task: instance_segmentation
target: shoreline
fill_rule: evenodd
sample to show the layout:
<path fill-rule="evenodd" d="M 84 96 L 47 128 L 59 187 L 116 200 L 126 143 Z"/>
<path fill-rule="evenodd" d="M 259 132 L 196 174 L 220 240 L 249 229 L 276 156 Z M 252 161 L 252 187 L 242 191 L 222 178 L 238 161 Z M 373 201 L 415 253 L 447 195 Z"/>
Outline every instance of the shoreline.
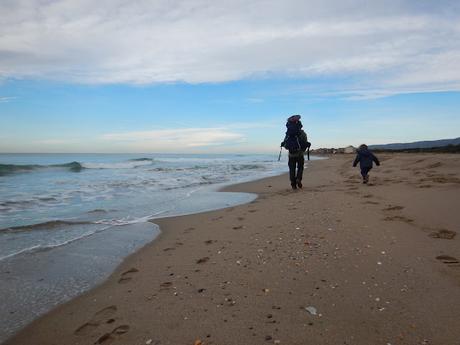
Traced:
<path fill-rule="evenodd" d="M 151 245 L 161 237 L 163 233 L 157 221 L 173 219 L 180 217 L 185 217 L 197 214 L 205 214 L 228 208 L 251 203 L 258 198 L 257 194 L 239 190 L 238 185 L 249 185 L 255 182 L 279 177 L 287 174 L 285 173 L 269 176 L 268 176 L 253 180 L 238 182 L 230 184 L 228 183 L 223 186 L 211 188 L 207 193 L 226 193 L 247 194 L 247 197 L 232 197 L 232 201 L 226 206 L 221 206 L 218 208 L 214 208 L 215 206 L 208 210 L 204 210 L 193 212 L 188 212 L 176 215 L 170 215 L 162 217 L 150 219 L 146 221 L 146 225 L 150 223 L 158 228 L 158 232 L 155 232 L 153 238 L 129 254 L 122 257 L 119 262 L 108 274 L 104 275 L 102 279 L 97 279 L 95 284 L 89 284 L 92 285 L 77 294 L 73 294 L 71 298 L 54 305 L 51 309 L 40 314 L 21 327 L 11 335 L 0 341 L 0 344 L 4 344 L 11 339 L 38 320 L 46 316 L 55 310 L 87 294 L 105 284 L 120 268 L 131 256 L 134 256 L 145 247 Z M 37 280 L 42 281 L 43 279 Z"/>
<path fill-rule="evenodd" d="M 77 264 L 76 259 L 82 251 L 90 256 L 91 249 L 95 253 L 94 257 L 102 269 L 89 269 L 84 279 L 84 270 L 75 265 L 66 270 L 65 263 L 60 261 L 55 255 L 49 258 L 47 253 L 44 258 L 38 257 L 33 265 L 28 265 L 25 261 L 25 257 L 15 255 L 10 260 L 16 260 L 13 262 L 7 262 L 4 267 L 8 283 L 19 278 L 9 273 L 19 270 L 25 270 L 29 272 L 29 278 L 17 287 L 21 289 L 19 297 L 24 303 L 33 303 L 35 309 L 28 308 L 23 311 L 22 305 L 18 308 L 5 304 L 5 331 L 13 324 L 21 324 L 13 333 L 6 337 L 4 336 L 9 333 L 0 334 L 0 343 L 4 342 L 38 319 L 45 316 L 60 306 L 66 304 L 105 283 L 124 261 L 144 247 L 156 241 L 162 233 L 155 221 L 158 219 L 167 218 L 181 217 L 199 213 L 206 213 L 225 208 L 248 203 L 258 197 L 249 193 L 234 193 L 242 195 L 227 195 L 226 202 L 224 195 L 216 196 L 218 203 L 213 205 L 208 203 L 209 209 L 194 211 L 187 211 L 178 214 L 149 219 L 143 223 L 138 223 L 118 227 L 105 239 L 98 234 L 92 235 L 91 239 L 98 237 L 97 241 L 109 242 L 109 247 L 99 251 L 94 243 L 82 243 L 86 248 L 78 250 L 74 248 L 70 250 L 61 246 L 57 248 L 57 257 L 63 257 Z M 153 235 L 147 235 L 143 229 L 131 240 L 128 233 L 124 234 L 122 228 L 137 228 L 146 226 Z M 126 248 L 120 249 L 116 242 L 116 238 L 122 239 L 122 243 L 130 243 L 136 241 L 135 249 L 126 254 Z M 11 284 L 3 286 L 5 297 L 19 298 L 15 288 Z M 203 193 L 207 194 L 215 194 L 234 185 L 248 182 L 238 182 L 233 184 L 226 184 L 221 187 L 213 187 Z M 55 277 L 59 272 L 64 273 L 55 284 L 42 277 L 47 277 L 46 261 L 53 271 L 47 273 Z M 30 299 L 27 295 L 40 296 L 39 304 Z M 92 257 L 82 257 L 84 265 L 88 265 Z M 117 258 L 113 255 L 117 249 L 121 253 L 121 257 Z M 6 310 L 15 310 L 9 313 L 15 318 L 7 318 Z M 146 238 L 151 237 L 147 242 L 140 240 L 141 234 Z M 32 285 L 35 279 L 35 286 L 42 286 L 35 291 Z M 63 281 L 76 279 L 72 284 Z M 36 271 L 30 266 L 38 267 L 43 268 Z M 48 291 L 54 292 L 53 296 L 47 296 Z M 76 241 L 69 246 L 79 245 Z M 36 255 L 32 252 L 25 255 Z M 63 296 L 57 295 L 60 291 Z M 198 200 L 199 205 L 203 200 Z M 114 247 L 111 252 L 110 247 Z M 114 266 L 111 262 L 115 262 Z"/>
<path fill-rule="evenodd" d="M 304 190 L 291 192 L 286 174 L 226 187 L 222 190 L 256 193 L 259 197 L 250 203 L 202 213 L 153 220 L 162 230 L 156 239 L 125 259 L 105 282 L 86 293 L 58 307 L 32 323 L 3 344 L 23 344 L 32 340 L 41 344 L 85 344 L 192 344 L 198 339 L 204 344 L 300 344 L 309 341 L 313 343 L 393 344 L 420 343 L 425 340 L 430 344 L 454 344 L 460 333 L 458 325 L 459 305 L 448 301 L 460 301 L 460 271 L 454 261 L 460 257 L 459 238 L 434 237 L 433 233 L 453 232 L 460 219 L 455 207 L 460 181 L 458 176 L 459 158 L 454 156 L 418 155 L 382 155 L 382 167 L 371 172 L 372 186 L 359 185 L 359 172 L 350 168 L 351 155 L 316 161 L 304 171 Z M 406 165 L 408 158 L 417 170 L 395 171 Z M 434 176 L 418 178 L 416 172 L 425 171 Z M 419 196 L 413 206 L 409 196 Z"/>

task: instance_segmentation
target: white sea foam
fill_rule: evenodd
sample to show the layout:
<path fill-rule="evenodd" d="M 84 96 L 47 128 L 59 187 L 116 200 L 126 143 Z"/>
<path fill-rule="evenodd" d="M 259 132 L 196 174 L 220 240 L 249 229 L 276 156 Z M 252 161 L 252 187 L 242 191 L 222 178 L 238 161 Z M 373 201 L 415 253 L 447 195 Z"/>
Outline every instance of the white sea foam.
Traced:
<path fill-rule="evenodd" d="M 21 250 L 14 252 L 4 256 L 0 256 L 0 261 L 22 254 L 26 253 L 31 252 L 41 247 L 40 245 L 35 245 L 30 247 L 29 247 L 21 249 Z"/>
<path fill-rule="evenodd" d="M 118 162 L 106 163 L 88 162 L 84 162 L 81 164 L 83 168 L 88 169 L 131 169 L 140 167 L 144 166 L 148 166 L 153 164 L 153 162 L 148 160 L 144 160 L 146 161 L 126 161 Z"/>
<path fill-rule="evenodd" d="M 105 228 L 93 231 L 87 232 L 77 237 L 72 238 L 58 242 L 45 244 L 35 245 L 21 249 L 4 256 L 0 256 L 0 261 L 14 257 L 19 255 L 33 253 L 41 251 L 50 250 L 55 248 L 64 246 L 69 244 L 83 239 L 102 231 L 107 230 L 107 227 Z"/>

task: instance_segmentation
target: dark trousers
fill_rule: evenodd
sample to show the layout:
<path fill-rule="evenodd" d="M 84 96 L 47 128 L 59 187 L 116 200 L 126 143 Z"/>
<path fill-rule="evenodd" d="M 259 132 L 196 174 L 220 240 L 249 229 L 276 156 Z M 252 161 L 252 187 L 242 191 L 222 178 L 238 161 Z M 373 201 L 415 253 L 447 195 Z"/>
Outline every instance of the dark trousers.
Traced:
<path fill-rule="evenodd" d="M 291 184 L 295 184 L 297 181 L 301 181 L 302 179 L 303 172 L 304 168 L 304 159 L 303 155 L 299 157 L 289 157 L 288 164 Z"/>
<path fill-rule="evenodd" d="M 361 170 L 361 174 L 364 179 L 365 177 L 366 176 L 367 176 L 369 172 L 372 168 L 370 167 L 362 167 Z"/>

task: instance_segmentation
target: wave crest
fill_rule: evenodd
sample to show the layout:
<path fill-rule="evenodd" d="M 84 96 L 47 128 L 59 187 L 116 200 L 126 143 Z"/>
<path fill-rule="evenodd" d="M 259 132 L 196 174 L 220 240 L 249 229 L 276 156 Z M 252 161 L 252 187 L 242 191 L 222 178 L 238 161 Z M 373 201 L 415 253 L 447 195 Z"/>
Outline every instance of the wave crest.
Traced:
<path fill-rule="evenodd" d="M 135 158 L 124 162 L 102 163 L 91 163 L 93 162 L 82 163 L 74 161 L 68 163 L 60 164 L 41 165 L 35 164 L 0 164 L 0 176 L 10 175 L 18 173 L 24 173 L 47 169 L 65 169 L 71 172 L 80 172 L 85 169 L 130 169 L 153 164 L 154 160 L 150 158 Z"/>
<path fill-rule="evenodd" d="M 75 161 L 71 162 L 62 164 L 42 165 L 31 164 L 29 165 L 4 164 L 0 164 L 0 176 L 11 175 L 11 174 L 28 172 L 36 170 L 46 169 L 53 168 L 63 168 L 67 169 L 72 172 L 79 172 L 84 169 L 85 169 L 81 163 Z"/>
<path fill-rule="evenodd" d="M 130 161 L 138 162 L 147 161 L 151 162 L 155 161 L 151 158 L 133 158 L 135 159 L 130 159 Z"/>
<path fill-rule="evenodd" d="M 91 222 L 83 221 L 74 221 L 56 220 L 52 220 L 54 221 L 50 221 L 28 225 L 21 226 L 9 227 L 4 229 L 0 229 L 0 231 L 6 231 L 17 232 L 21 231 L 42 230 L 49 230 L 54 229 L 59 227 L 76 225 L 91 224 Z"/>

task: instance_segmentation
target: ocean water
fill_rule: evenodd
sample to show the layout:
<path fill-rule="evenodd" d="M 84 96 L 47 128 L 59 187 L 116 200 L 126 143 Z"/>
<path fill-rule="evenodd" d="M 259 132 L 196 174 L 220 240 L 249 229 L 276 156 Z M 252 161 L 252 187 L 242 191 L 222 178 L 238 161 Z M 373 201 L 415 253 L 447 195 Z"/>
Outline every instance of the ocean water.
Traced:
<path fill-rule="evenodd" d="M 22 154 L 18 155 L 0 154 L 0 260 L 25 252 L 45 249 L 66 244 L 101 231 L 106 231 L 117 226 L 143 222 L 156 217 L 194 212 L 225 206 L 226 201 L 230 196 L 208 196 L 213 189 L 209 187 L 277 174 L 286 170 L 285 164 L 279 163 L 274 156 L 255 155 L 251 156 L 235 155 L 210 156 L 206 155 L 79 155 L 57 154 L 36 155 Z"/>
<path fill-rule="evenodd" d="M 131 154 L 0 154 L 0 277 L 2 281 L 0 292 L 3 303 L 0 313 L 0 341 L 57 304 L 67 300 L 99 283 L 120 263 L 123 258 L 153 239 L 159 234 L 159 228 L 147 220 L 161 217 L 200 212 L 239 204 L 253 200 L 255 195 L 240 193 L 216 193 L 217 189 L 225 185 L 276 175 L 287 171 L 286 157 L 279 163 L 276 155 L 201 155 Z"/>

